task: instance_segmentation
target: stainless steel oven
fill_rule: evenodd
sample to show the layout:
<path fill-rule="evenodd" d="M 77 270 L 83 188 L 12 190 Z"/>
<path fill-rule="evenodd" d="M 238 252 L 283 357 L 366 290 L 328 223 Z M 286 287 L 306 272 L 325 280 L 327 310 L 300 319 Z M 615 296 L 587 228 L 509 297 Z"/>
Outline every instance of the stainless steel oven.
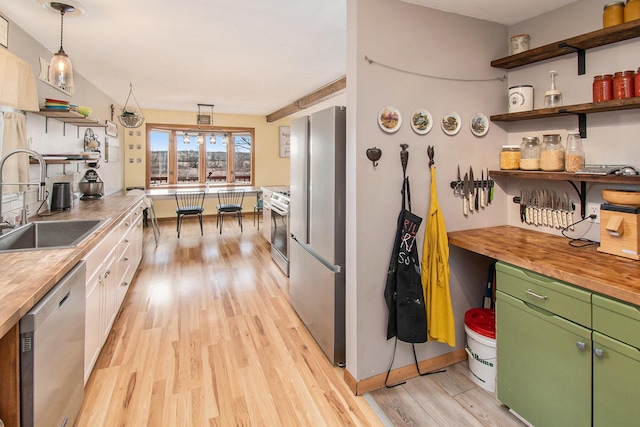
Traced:
<path fill-rule="evenodd" d="M 271 254 L 272 258 L 285 274 L 289 277 L 289 240 L 290 236 L 289 223 L 289 197 L 287 192 L 274 192 L 271 197 L 270 201 L 271 211 L 271 219 L 270 223 L 271 233 Z"/>

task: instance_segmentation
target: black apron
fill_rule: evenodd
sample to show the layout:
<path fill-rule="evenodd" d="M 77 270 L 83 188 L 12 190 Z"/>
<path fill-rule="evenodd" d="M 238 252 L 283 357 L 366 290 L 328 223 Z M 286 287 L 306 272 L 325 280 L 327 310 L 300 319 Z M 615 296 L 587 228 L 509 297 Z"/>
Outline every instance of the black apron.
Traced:
<path fill-rule="evenodd" d="M 427 320 L 423 289 L 421 281 L 421 272 L 416 237 L 422 219 L 411 212 L 411 205 L 409 181 L 405 176 L 403 184 L 402 197 L 402 209 L 398 217 L 397 230 L 387 276 L 384 294 L 389 313 L 387 332 L 387 340 L 396 336 L 399 340 L 410 343 L 423 343 L 427 341 Z M 405 198 L 408 203 L 409 211 L 405 207 Z"/>

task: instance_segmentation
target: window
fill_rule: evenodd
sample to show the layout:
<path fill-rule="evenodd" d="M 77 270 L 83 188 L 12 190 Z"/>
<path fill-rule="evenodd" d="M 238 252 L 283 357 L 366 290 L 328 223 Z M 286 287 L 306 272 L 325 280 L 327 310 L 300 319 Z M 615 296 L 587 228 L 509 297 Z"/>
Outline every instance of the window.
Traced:
<path fill-rule="evenodd" d="M 254 128 L 221 128 L 215 127 L 211 130 L 193 129 L 184 127 L 167 125 L 147 125 L 148 138 L 147 167 L 147 187 L 170 186 L 183 186 L 204 184 L 208 181 L 212 185 L 227 185 L 232 184 L 253 185 L 254 158 L 253 146 L 254 138 Z"/>

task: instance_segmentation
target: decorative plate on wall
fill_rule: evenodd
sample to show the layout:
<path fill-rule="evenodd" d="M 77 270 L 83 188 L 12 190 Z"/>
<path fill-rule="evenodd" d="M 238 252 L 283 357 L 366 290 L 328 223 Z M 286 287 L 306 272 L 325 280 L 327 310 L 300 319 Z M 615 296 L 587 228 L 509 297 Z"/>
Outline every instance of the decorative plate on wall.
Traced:
<path fill-rule="evenodd" d="M 381 129 L 385 132 L 389 133 L 393 133 L 397 131 L 400 127 L 402 122 L 401 114 L 395 107 L 391 106 L 386 106 L 381 109 L 378 115 L 378 123 Z"/>
<path fill-rule="evenodd" d="M 489 122 L 487 118 L 483 113 L 477 113 L 472 116 L 470 123 L 471 132 L 478 137 L 482 137 L 488 132 L 489 128 Z"/>
<path fill-rule="evenodd" d="M 461 121 L 460 117 L 457 113 L 453 112 L 448 112 L 443 115 L 441 122 L 441 127 L 444 133 L 451 136 L 456 134 L 460 131 L 461 125 Z"/>
<path fill-rule="evenodd" d="M 422 135 L 427 133 L 431 130 L 433 123 L 432 116 L 430 112 L 424 109 L 418 109 L 413 112 L 411 119 L 411 126 L 413 130 L 417 133 Z"/>

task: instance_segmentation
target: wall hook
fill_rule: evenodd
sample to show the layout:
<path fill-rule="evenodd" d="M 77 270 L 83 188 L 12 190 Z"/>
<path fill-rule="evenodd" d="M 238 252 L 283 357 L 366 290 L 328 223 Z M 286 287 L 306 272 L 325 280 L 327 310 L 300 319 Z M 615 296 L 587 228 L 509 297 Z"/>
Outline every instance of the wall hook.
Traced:
<path fill-rule="evenodd" d="M 366 154 L 368 159 L 373 162 L 374 169 L 378 165 L 378 161 L 381 157 L 382 153 L 381 149 L 380 149 L 376 147 L 372 147 L 367 149 Z"/>

